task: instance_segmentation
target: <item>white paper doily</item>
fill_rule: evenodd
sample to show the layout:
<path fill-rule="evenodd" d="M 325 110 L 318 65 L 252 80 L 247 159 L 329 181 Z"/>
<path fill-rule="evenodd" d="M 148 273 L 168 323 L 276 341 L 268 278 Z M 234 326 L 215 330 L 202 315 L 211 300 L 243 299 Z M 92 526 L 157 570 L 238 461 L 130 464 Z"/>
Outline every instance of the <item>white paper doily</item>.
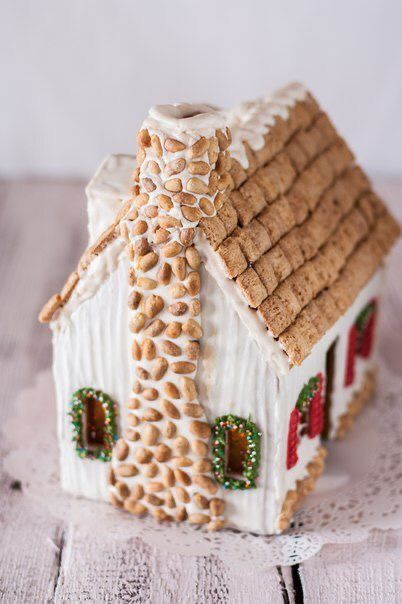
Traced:
<path fill-rule="evenodd" d="M 22 483 L 24 492 L 65 522 L 77 524 L 90 535 L 104 533 L 120 539 L 139 537 L 146 543 L 175 553 L 191 555 L 216 555 L 225 563 L 244 571 L 247 567 L 263 569 L 275 565 L 288 565 L 301 562 L 316 554 L 323 545 L 330 543 L 352 543 L 365 540 L 371 529 L 402 528 L 402 379 L 383 371 L 375 403 L 366 408 L 347 437 L 341 443 L 330 443 L 325 473 L 318 482 L 315 492 L 304 501 L 303 509 L 296 514 L 293 528 L 283 535 L 266 537 L 230 530 L 212 534 L 186 524 L 158 525 L 152 518 L 138 519 L 126 513 L 117 511 L 107 504 L 72 498 L 61 491 L 58 479 L 58 452 L 56 436 L 56 408 L 51 371 L 46 371 L 37 376 L 36 384 L 30 389 L 22 392 L 16 400 L 14 417 L 2 428 L 9 448 L 4 463 L 7 472 Z"/>

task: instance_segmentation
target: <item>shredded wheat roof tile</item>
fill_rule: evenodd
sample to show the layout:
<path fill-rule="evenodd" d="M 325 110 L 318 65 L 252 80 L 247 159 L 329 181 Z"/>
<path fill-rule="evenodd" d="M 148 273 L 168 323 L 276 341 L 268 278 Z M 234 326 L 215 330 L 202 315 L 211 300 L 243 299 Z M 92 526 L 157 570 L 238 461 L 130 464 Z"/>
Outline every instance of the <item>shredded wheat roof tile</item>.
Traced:
<path fill-rule="evenodd" d="M 222 231 L 218 236 L 212 223 L 204 230 L 208 240 L 221 258 L 228 276 L 233 279 L 249 306 L 257 311 L 271 333 L 277 338 L 293 364 L 300 364 L 308 355 L 314 345 L 348 308 L 375 271 L 399 234 L 399 227 L 376 194 L 363 171 L 354 163 L 354 155 L 310 95 L 304 103 L 299 103 L 291 110 L 288 127 L 275 132 L 275 143 L 270 141 L 271 131 L 264 137 L 270 152 L 256 154 L 248 178 L 239 183 L 238 168 L 234 163 L 234 181 L 241 185 L 228 196 L 237 215 L 238 223 L 232 234 L 222 240 Z M 250 228 L 258 223 L 262 229 Z M 300 113 L 299 106 L 309 111 Z"/>

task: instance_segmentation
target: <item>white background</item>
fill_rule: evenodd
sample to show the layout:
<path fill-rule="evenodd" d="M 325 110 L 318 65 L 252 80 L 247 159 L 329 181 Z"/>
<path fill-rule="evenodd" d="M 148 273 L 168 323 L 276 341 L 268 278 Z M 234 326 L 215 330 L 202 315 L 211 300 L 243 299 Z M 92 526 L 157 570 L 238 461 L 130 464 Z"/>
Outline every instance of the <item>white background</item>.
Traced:
<path fill-rule="evenodd" d="M 150 106 L 157 103 L 181 101 L 205 101 L 220 105 L 228 105 L 263 94 L 291 80 L 299 80 L 308 85 L 329 112 L 365 167 L 374 175 L 402 176 L 402 0 L 44 0 L 1 0 L 0 29 L 1 61 L 0 120 L 0 176 L 90 176 L 103 156 L 110 152 L 134 152 L 136 131 Z"/>

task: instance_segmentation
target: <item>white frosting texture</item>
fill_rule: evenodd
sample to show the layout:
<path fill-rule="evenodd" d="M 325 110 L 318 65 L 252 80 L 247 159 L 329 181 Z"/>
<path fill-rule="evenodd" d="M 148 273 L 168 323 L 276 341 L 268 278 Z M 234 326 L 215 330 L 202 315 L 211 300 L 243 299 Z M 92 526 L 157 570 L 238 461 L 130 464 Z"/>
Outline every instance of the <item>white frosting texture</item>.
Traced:
<path fill-rule="evenodd" d="M 79 306 L 69 319 L 67 329 L 54 331 L 53 338 L 54 357 L 53 366 L 58 408 L 58 434 L 60 446 L 61 468 L 61 482 L 63 489 L 75 495 L 96 499 L 107 499 L 106 463 L 96 460 L 80 459 L 75 450 L 75 445 L 72 441 L 73 432 L 69 412 L 72 395 L 77 390 L 84 387 L 91 387 L 105 391 L 118 405 L 118 421 L 121 432 L 124 426 L 124 405 L 130 391 L 128 312 L 127 302 L 128 290 L 127 277 L 128 261 L 124 258 L 96 294 Z"/>
<path fill-rule="evenodd" d="M 220 259 L 212 249 L 204 237 L 200 236 L 197 245 L 198 249 L 202 253 L 205 264 L 207 270 L 218 285 L 221 291 L 220 295 L 225 298 L 236 312 L 244 325 L 249 337 L 257 343 L 261 355 L 277 375 L 288 374 L 290 366 L 288 357 L 278 343 L 267 329 L 257 313 L 248 306 L 241 293 L 232 280 L 225 275 L 225 271 Z"/>
<path fill-rule="evenodd" d="M 250 418 L 258 427 L 262 433 L 261 442 L 261 460 L 257 488 L 244 491 L 224 490 L 224 496 L 227 508 L 226 517 L 228 526 L 260 533 L 274 532 L 279 498 L 274 479 L 275 452 L 278 446 L 277 439 L 275 414 L 278 410 L 276 405 L 277 379 L 266 362 L 259 349 L 228 299 L 224 296 L 209 272 L 204 269 L 202 273 L 202 284 L 201 297 L 204 334 L 201 359 L 197 375 L 197 381 L 200 402 L 205 410 L 211 424 L 217 417 L 231 413 L 244 418 Z"/>
<path fill-rule="evenodd" d="M 216 129 L 225 129 L 227 120 L 225 114 L 208 105 L 201 105 L 182 103 L 181 104 L 165 105 L 158 105 L 153 107 L 149 110 L 149 114 L 143 124 L 143 128 L 159 131 L 169 135 L 176 136 L 180 133 L 196 140 L 202 135 L 207 137 L 214 136 Z"/>
<path fill-rule="evenodd" d="M 143 122 L 143 128 L 150 128 L 156 130 L 162 130 L 181 140 L 180 134 L 185 132 L 196 140 L 200 134 L 208 137 L 213 135 L 215 130 L 229 127 L 232 135 L 232 142 L 229 149 L 232 158 L 237 159 L 244 169 L 248 167 L 248 161 L 244 145 L 246 141 L 254 151 L 261 149 L 265 143 L 264 137 L 278 117 L 286 120 L 289 116 L 289 109 L 307 96 L 307 90 L 301 84 L 295 83 L 280 89 L 269 95 L 255 100 L 242 103 L 230 109 L 222 110 L 217 110 L 207 105 L 196 105 L 184 104 L 156 106 L 150 109 L 148 118 Z"/>
<path fill-rule="evenodd" d="M 306 89 L 300 84 L 295 83 L 281 89 L 268 96 L 256 100 L 243 103 L 231 109 L 226 111 L 227 126 L 230 128 L 232 136 L 232 143 L 230 149 L 231 157 L 239 161 L 243 168 L 248 168 L 248 161 L 243 143 L 246 141 L 254 151 L 261 149 L 265 143 L 264 136 L 275 123 L 277 117 L 284 119 L 289 118 L 289 109 L 295 105 L 297 101 L 302 101 L 305 97 L 307 93 Z"/>
<path fill-rule="evenodd" d="M 100 165 L 94 176 L 86 187 L 88 219 L 89 245 L 92 245 L 103 231 L 110 226 L 113 222 L 122 202 L 130 198 L 131 194 L 132 183 L 135 166 L 135 159 L 132 155 L 117 154 L 107 156 Z"/>
<path fill-rule="evenodd" d="M 83 303 L 94 296 L 117 268 L 121 259 L 127 256 L 125 243 L 121 238 L 116 238 L 95 258 L 92 260 L 87 269 L 80 272 L 80 279 L 67 304 L 62 307 L 58 313 L 57 318 L 51 324 L 53 330 L 63 329 L 71 316 Z"/>

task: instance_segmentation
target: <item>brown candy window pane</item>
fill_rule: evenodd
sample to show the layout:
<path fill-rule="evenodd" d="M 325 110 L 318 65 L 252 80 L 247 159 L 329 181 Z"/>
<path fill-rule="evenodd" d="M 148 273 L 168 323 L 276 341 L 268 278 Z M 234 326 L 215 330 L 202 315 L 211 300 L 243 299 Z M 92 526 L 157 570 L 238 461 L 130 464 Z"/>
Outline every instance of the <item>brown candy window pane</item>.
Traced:
<path fill-rule="evenodd" d="M 104 445 L 105 437 L 105 411 L 101 402 L 98 398 L 92 397 L 87 397 L 85 400 L 85 410 L 83 416 L 83 420 L 84 424 L 83 429 L 83 434 L 86 441 L 84 444 L 88 451 L 93 451 Z"/>
<path fill-rule="evenodd" d="M 112 399 L 104 392 L 89 387 L 85 387 L 74 392 L 71 402 L 71 409 L 68 414 L 71 418 L 73 435 L 72 439 L 75 444 L 76 453 L 82 459 L 93 459 L 108 463 L 111 459 L 113 446 L 118 437 L 117 433 L 116 416 L 116 405 Z"/>
<path fill-rule="evenodd" d="M 260 441 L 262 435 L 257 426 L 252 422 L 250 417 L 247 419 L 231 414 L 215 418 L 213 430 L 213 464 L 215 480 L 223 485 L 225 489 L 236 490 L 245 490 L 256 488 L 260 458 Z"/>
<path fill-rule="evenodd" d="M 238 475 L 243 473 L 243 465 L 247 457 L 248 441 L 245 432 L 240 432 L 236 429 L 227 430 L 226 443 L 226 458 L 227 462 L 226 473 L 228 475 Z"/>

